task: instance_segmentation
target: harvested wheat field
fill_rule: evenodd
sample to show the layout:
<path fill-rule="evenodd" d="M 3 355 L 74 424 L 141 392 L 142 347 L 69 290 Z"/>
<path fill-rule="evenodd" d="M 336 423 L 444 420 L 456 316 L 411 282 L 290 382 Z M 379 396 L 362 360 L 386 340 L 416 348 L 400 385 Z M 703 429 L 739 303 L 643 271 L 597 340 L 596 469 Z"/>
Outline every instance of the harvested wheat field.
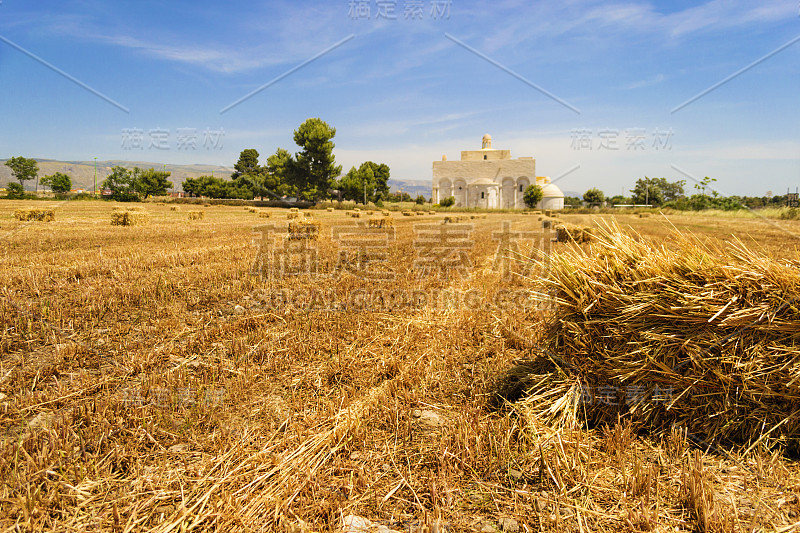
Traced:
<path fill-rule="evenodd" d="M 315 210 L 312 222 L 297 223 L 275 208 L 267 221 L 239 207 L 220 206 L 200 224 L 165 204 L 147 204 L 148 226 L 111 227 L 112 203 L 64 202 L 48 225 L 15 220 L 14 210 L 32 207 L 23 201 L 0 203 L 2 293 L 0 297 L 0 527 L 4 531 L 314 531 L 385 532 L 796 531 L 800 526 L 800 468 L 797 461 L 800 417 L 800 222 L 623 215 L 614 220 L 585 216 L 560 215 L 563 222 L 592 229 L 590 242 L 561 242 L 533 216 L 493 212 L 482 218 L 394 217 L 393 224 L 375 227 L 342 211 Z M 289 223 L 313 233 L 318 238 L 290 239 Z"/>

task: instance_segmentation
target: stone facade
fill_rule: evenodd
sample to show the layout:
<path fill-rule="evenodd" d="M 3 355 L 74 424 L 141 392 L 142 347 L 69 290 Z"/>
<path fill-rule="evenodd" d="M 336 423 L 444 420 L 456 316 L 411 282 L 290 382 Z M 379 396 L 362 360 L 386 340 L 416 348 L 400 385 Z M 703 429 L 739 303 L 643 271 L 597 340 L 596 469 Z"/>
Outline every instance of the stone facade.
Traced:
<path fill-rule="evenodd" d="M 524 208 L 523 194 L 528 185 L 535 183 L 542 185 L 547 184 L 550 194 L 560 194 L 561 206 L 548 208 L 563 209 L 563 196 L 555 185 L 549 184 L 549 178 L 536 177 L 535 160 L 531 157 L 522 157 L 512 160 L 510 150 L 494 150 L 491 145 L 491 137 L 487 134 L 482 138 L 482 150 L 461 151 L 461 161 L 447 161 L 445 156 L 439 161 L 433 162 L 433 187 L 432 194 L 433 202 L 437 203 L 450 196 L 455 197 L 455 205 L 461 207 L 506 208 Z M 558 204 L 552 198 L 549 204 Z"/>

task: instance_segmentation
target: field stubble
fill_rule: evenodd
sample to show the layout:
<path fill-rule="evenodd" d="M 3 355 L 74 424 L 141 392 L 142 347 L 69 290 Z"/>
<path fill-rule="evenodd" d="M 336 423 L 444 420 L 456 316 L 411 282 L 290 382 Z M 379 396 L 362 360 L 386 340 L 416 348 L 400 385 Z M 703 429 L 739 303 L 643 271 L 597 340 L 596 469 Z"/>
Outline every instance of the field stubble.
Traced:
<path fill-rule="evenodd" d="M 298 275 L 272 281 L 250 274 L 257 254 L 252 228 L 265 222 L 238 207 L 215 207 L 197 222 L 163 205 L 147 205 L 152 221 L 146 228 L 109 226 L 110 205 L 91 202 L 62 205 L 55 222 L 26 224 L 10 219 L 18 201 L 0 206 L 2 297 L 0 301 L 0 430 L 0 526 L 6 530 L 192 531 L 341 531 L 345 515 L 357 515 L 399 531 L 559 531 L 788 530 L 800 520 L 798 463 L 760 449 L 741 455 L 696 449 L 680 430 L 659 439 L 637 434 L 626 420 L 603 427 L 554 429 L 509 409 L 496 411 L 488 407 L 498 376 L 529 353 L 542 333 L 541 314 L 527 306 L 492 306 L 305 307 L 265 305 L 259 295 L 277 290 L 300 292 L 322 287 L 344 302 L 356 290 L 420 291 L 426 294 L 472 289 L 487 303 L 501 290 L 527 289 L 528 281 L 518 277 L 506 280 L 490 268 L 497 244 L 490 236 L 507 219 L 516 227 L 538 232 L 536 217 L 500 214 L 474 221 L 468 277 L 413 277 L 414 224 L 442 220 L 438 215 L 419 220 L 393 213 L 397 239 L 390 247 L 388 264 L 397 276 L 390 282 L 372 282 L 341 274 L 318 280 Z M 798 260 L 793 236 L 763 224 L 752 235 L 768 254 Z M 329 271 L 337 259 L 328 228 L 346 220 L 345 213 L 322 211 L 313 217 L 322 223 L 319 262 Z M 670 224 L 656 218 L 619 217 L 620 225 L 669 243 Z M 697 232 L 715 241 L 742 233 L 741 222 L 720 220 Z M 574 217 L 573 222 L 590 225 L 591 217 Z"/>

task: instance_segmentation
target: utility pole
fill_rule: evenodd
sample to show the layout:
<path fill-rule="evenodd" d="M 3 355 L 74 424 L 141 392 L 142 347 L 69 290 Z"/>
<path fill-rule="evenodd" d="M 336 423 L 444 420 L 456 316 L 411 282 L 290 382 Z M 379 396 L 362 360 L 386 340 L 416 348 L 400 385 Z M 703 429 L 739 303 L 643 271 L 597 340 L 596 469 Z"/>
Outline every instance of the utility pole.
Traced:
<path fill-rule="evenodd" d="M 94 157 L 94 187 L 93 192 L 94 196 L 97 196 L 97 157 Z"/>

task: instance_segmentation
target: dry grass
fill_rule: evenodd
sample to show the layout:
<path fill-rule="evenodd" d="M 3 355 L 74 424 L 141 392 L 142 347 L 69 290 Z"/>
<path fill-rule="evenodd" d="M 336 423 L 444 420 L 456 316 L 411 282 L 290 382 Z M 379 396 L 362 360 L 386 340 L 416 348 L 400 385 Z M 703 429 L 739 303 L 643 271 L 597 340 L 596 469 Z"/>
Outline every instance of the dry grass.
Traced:
<path fill-rule="evenodd" d="M 637 425 L 624 419 L 590 429 L 549 424 L 527 417 L 519 405 L 498 412 L 487 405 L 498 376 L 515 364 L 532 360 L 547 315 L 526 306 L 501 304 L 502 290 L 527 290 L 531 282 L 520 276 L 503 277 L 491 268 L 498 243 L 491 238 L 506 219 L 518 230 L 540 232 L 536 218 L 502 214 L 474 221 L 467 276 L 416 278 L 413 270 L 416 217 L 394 218 L 396 235 L 386 259 L 398 276 L 388 281 L 364 280 L 341 272 L 339 252 L 328 231 L 320 231 L 317 243 L 323 279 L 300 275 L 270 281 L 250 274 L 256 255 L 252 215 L 239 209 L 219 210 L 206 224 L 175 224 L 183 216 L 157 204 L 149 207 L 155 218 L 146 232 L 121 232 L 103 223 L 111 213 L 107 203 L 75 201 L 60 208 L 57 222 L 39 226 L 10 221 L 1 263 L 0 330 L 0 529 L 11 531 L 341 531 L 343 518 L 354 514 L 399 531 L 479 531 L 515 519 L 521 531 L 712 531 L 732 525 L 739 530 L 791 531 L 800 519 L 800 470 L 796 462 L 764 448 L 701 449 L 699 462 L 693 437 L 676 430 L 659 437 L 637 432 Z M 406 290 L 442 296 L 469 289 L 488 305 L 419 305 L 396 296 Z M 788 262 L 800 257 L 770 225 L 757 234 Z M 629 221 L 676 250 L 680 243 L 663 237 L 657 217 Z M 742 226 L 734 222 L 704 232 L 717 240 Z M 320 212 L 316 222 L 326 226 L 346 221 L 337 213 Z M 24 202 L 2 202 L 0 208 L 7 216 Z M 555 259 L 570 254 L 570 245 L 556 244 Z M 289 304 L 275 298 L 282 290 L 295 296 Z M 372 294 L 366 309 L 353 295 Z M 535 280 L 541 271 L 520 272 Z"/>

